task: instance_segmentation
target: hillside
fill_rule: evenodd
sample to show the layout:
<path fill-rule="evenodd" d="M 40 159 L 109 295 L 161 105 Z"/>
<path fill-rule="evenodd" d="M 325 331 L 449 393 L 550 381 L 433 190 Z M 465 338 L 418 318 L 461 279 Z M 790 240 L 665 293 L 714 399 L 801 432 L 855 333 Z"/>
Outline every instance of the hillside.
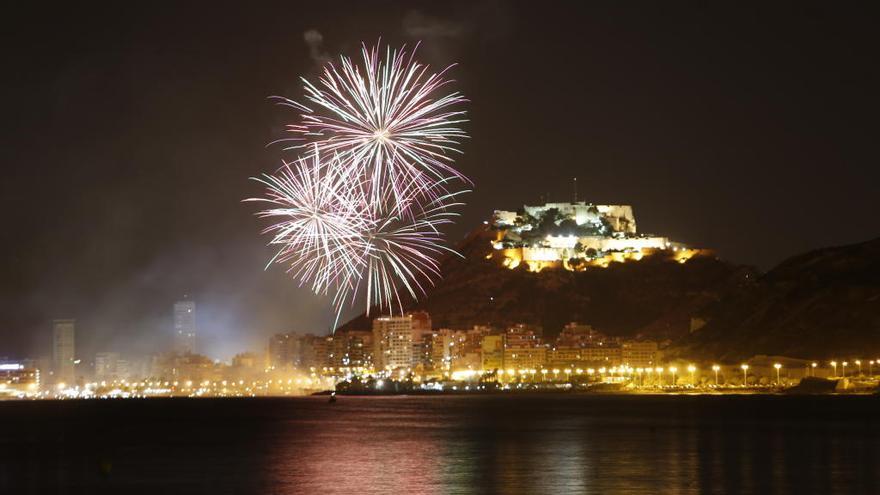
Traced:
<path fill-rule="evenodd" d="M 493 252 L 490 242 L 494 234 L 486 227 L 475 231 L 457 247 L 464 258 L 448 257 L 441 266 L 444 276 L 424 299 L 407 308 L 425 310 L 431 314 L 435 328 L 469 328 L 475 325 L 492 325 L 498 327 L 520 322 L 543 325 L 546 336 L 556 335 L 565 323 L 572 321 L 587 323 L 610 335 L 631 336 L 641 334 L 655 338 L 679 338 L 688 332 L 690 318 L 734 291 L 743 290 L 757 276 L 755 271 L 747 267 L 733 265 L 710 256 L 698 256 L 682 264 L 662 255 L 649 256 L 637 262 L 613 263 L 607 268 L 594 267 L 582 272 L 546 269 L 538 273 L 528 272 L 524 266 L 512 270 L 504 267 L 495 259 L 486 259 Z M 362 316 L 346 324 L 343 328 L 370 328 L 370 321 Z"/>
<path fill-rule="evenodd" d="M 674 349 L 679 354 L 693 357 L 732 360 L 759 354 L 782 355 L 814 359 L 869 357 L 866 352 L 880 352 L 880 238 L 859 244 L 817 250 L 790 258 L 758 279 L 750 290 L 731 295 L 711 310 L 710 321 L 703 329 L 680 342 Z"/>

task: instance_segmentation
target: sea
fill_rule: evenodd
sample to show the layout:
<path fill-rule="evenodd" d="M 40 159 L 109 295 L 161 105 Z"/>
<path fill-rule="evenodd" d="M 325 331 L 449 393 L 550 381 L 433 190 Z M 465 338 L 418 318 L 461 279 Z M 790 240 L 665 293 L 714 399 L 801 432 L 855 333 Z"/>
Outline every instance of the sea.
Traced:
<path fill-rule="evenodd" d="M 332 403 L 325 397 L 205 399 L 139 399 L 0 402 L 0 494 L 337 494 L 727 494 L 880 494 L 880 396 L 690 395 L 630 395 L 540 394 L 518 395 L 343 397 Z"/>

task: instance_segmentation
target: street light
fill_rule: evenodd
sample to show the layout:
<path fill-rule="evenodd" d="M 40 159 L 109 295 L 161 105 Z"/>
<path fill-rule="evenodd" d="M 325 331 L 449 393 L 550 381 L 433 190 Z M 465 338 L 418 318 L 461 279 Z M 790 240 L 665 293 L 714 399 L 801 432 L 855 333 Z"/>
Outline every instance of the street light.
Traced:
<path fill-rule="evenodd" d="M 676 384 L 676 377 L 677 367 L 673 367 L 675 366 L 671 367 L 670 366 L 669 370 L 672 375 L 672 385 L 675 386 Z"/>
<path fill-rule="evenodd" d="M 848 366 L 848 362 L 847 361 L 843 361 L 845 362 L 842 362 L 843 372 L 843 376 L 845 379 L 846 375 L 846 367 Z"/>
<path fill-rule="evenodd" d="M 743 385 L 745 388 L 747 385 L 747 370 L 749 369 L 749 365 L 747 364 L 743 364 L 742 363 L 741 368 L 743 371 L 744 378 Z"/>
<path fill-rule="evenodd" d="M 874 362 L 874 360 L 870 360 L 869 363 L 869 376 L 873 376 L 873 372 L 872 369 Z"/>
<path fill-rule="evenodd" d="M 697 386 L 696 385 L 694 378 L 694 373 L 696 369 L 697 368 L 693 365 L 689 365 L 687 369 L 689 371 L 690 375 L 690 379 L 693 386 Z"/>
<path fill-rule="evenodd" d="M 861 373 L 861 361 L 857 359 L 857 360 L 854 361 L 858 367 L 858 374 L 860 377 Z"/>
<path fill-rule="evenodd" d="M 718 365 L 713 365 L 712 368 L 713 372 L 714 370 L 715 378 L 715 382 L 716 388 L 718 385 L 718 373 L 720 369 L 720 366 Z"/>
<path fill-rule="evenodd" d="M 782 366 L 780 363 L 776 363 L 773 365 L 776 370 L 777 378 L 777 386 L 780 385 L 780 370 Z"/>
<path fill-rule="evenodd" d="M 837 374 L 837 362 L 835 361 L 831 361 L 830 363 L 834 369 L 834 375 L 836 378 Z"/>
<path fill-rule="evenodd" d="M 812 362 L 814 363 L 811 363 L 811 376 L 815 376 L 814 372 L 816 367 L 817 367 L 817 363 L 816 362 Z"/>

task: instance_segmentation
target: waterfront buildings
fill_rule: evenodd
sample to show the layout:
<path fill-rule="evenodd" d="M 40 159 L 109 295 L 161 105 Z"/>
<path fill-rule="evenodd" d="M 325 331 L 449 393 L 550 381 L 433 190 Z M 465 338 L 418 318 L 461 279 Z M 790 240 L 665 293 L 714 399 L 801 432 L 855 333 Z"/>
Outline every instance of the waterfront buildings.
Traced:
<path fill-rule="evenodd" d="M 679 387 L 786 387 L 807 376 L 846 378 L 840 390 L 876 382 L 880 359 L 819 363 L 776 356 L 757 356 L 736 366 L 663 360 L 661 344 L 648 340 L 628 340 L 609 337 L 585 324 L 573 322 L 565 326 L 556 339 L 546 338 L 540 325 L 516 324 L 500 330 L 481 325 L 468 330 L 443 328 L 431 331 L 423 352 L 431 358 L 414 366 L 413 325 L 429 327 L 430 316 L 425 314 L 375 318 L 372 331 L 348 329 L 329 335 L 274 334 L 268 341 L 267 353 L 244 352 L 235 355 L 229 364 L 193 353 L 168 353 L 155 356 L 151 369 L 134 371 L 115 351 L 95 354 L 94 382 L 88 383 L 76 374 L 73 341 L 73 320 L 59 320 L 53 323 L 53 361 L 58 362 L 58 378 L 74 376 L 67 383 L 53 378 L 50 387 L 43 387 L 38 361 L 0 362 L 0 398 L 52 397 L 217 396 L 291 395 L 326 390 L 340 384 L 344 386 L 381 388 L 382 380 L 395 380 L 394 390 L 443 390 L 460 386 L 480 391 L 488 381 L 503 389 L 536 387 L 578 387 L 601 382 L 638 388 Z"/>

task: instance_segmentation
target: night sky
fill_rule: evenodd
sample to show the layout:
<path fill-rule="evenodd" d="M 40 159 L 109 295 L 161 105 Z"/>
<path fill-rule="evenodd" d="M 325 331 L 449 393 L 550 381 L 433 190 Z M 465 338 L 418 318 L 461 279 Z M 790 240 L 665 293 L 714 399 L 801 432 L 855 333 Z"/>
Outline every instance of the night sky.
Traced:
<path fill-rule="evenodd" d="M 421 43 L 420 58 L 436 67 L 459 63 L 452 73 L 470 103 L 469 140 L 457 165 L 476 183 L 460 222 L 449 234 L 455 241 L 498 208 L 512 209 L 541 199 L 570 200 L 572 177 L 578 177 L 580 200 L 633 205 L 640 229 L 718 251 L 723 258 L 768 269 L 789 255 L 820 247 L 866 240 L 880 235 L 877 131 L 878 81 L 874 17 L 852 5 L 741 4 L 582 2 L 370 2 L 258 3 L 182 2 L 129 6 L 129 2 L 56 7 L 15 5 L 4 7 L 3 53 L 2 210 L 0 293 L 0 357 L 48 356 L 51 318 L 78 318 L 78 354 L 87 359 L 97 351 L 147 352 L 164 348 L 170 336 L 172 302 L 186 294 L 197 301 L 203 350 L 213 357 L 227 358 L 237 351 L 262 348 L 268 335 L 279 331 L 326 332 L 332 320 L 328 301 L 299 288 L 278 268 L 262 271 L 270 254 L 253 206 L 239 201 L 262 192 L 248 177 L 277 168 L 283 153 L 266 146 L 296 114 L 267 102 L 271 94 L 300 99 L 299 75 L 313 76 L 322 61 L 341 53 L 356 55 L 360 42 Z"/>

